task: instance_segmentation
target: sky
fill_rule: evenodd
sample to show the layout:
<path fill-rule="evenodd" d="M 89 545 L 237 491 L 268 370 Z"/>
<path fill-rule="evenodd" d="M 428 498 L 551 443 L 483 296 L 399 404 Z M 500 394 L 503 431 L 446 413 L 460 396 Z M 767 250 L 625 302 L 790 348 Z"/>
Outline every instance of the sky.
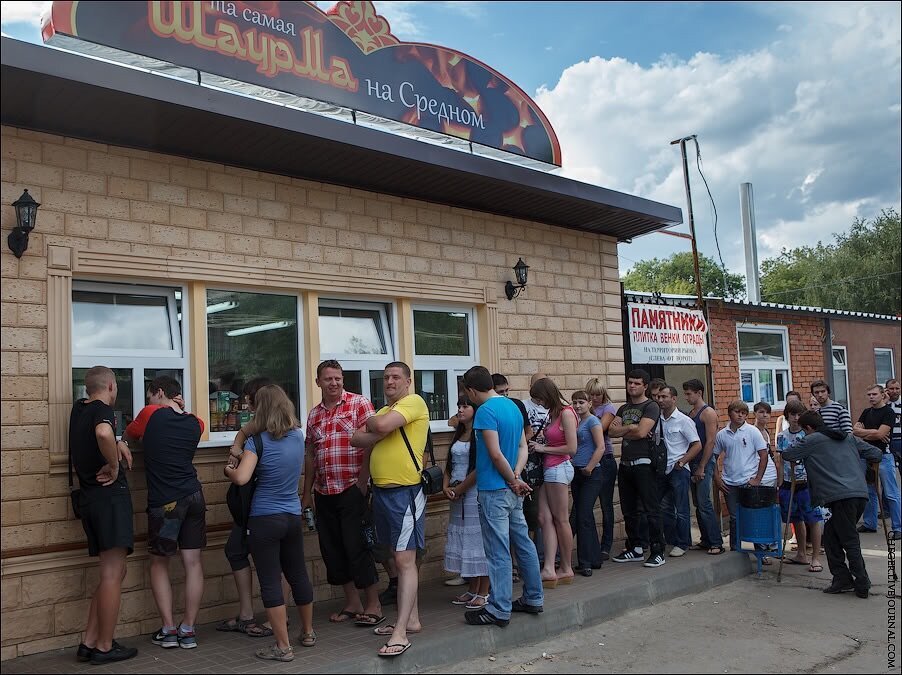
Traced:
<path fill-rule="evenodd" d="M 400 39 L 449 46 L 486 62 L 533 96 L 555 129 L 562 145 L 564 176 L 680 207 L 688 222 L 681 158 L 673 139 L 697 134 L 702 168 L 713 196 L 714 208 L 697 170 L 695 145 L 688 143 L 691 189 L 699 251 L 716 259 L 714 207 L 722 259 L 729 270 L 745 273 L 739 209 L 739 184 L 753 183 L 760 260 L 779 254 L 780 249 L 833 241 L 833 234 L 847 231 L 856 218 L 871 219 L 887 208 L 902 210 L 902 52 L 902 5 L 896 3 L 688 2 L 684 3 L 552 2 L 383 2 L 374 3 Z M 3 34 L 39 43 L 38 23 L 44 2 L 1 2 L 0 17 Z M 689 249 L 689 241 L 655 233 L 619 246 L 622 273 L 638 261 Z M 325 10 L 335 3 L 317 2 Z"/>

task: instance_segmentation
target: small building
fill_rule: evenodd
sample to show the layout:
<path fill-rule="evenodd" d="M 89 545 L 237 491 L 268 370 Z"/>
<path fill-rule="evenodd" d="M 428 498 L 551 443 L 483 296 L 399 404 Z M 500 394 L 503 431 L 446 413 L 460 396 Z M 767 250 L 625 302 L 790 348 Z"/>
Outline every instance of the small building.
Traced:
<path fill-rule="evenodd" d="M 451 49 L 401 43 L 369 2 L 342 3 L 327 16 L 310 3 L 269 3 L 242 29 L 274 44 L 302 38 L 316 59 L 293 61 L 293 71 L 282 72 L 288 49 L 264 64 L 252 51 L 217 52 L 208 32 L 246 19 L 235 3 L 180 3 L 184 12 L 205 12 L 189 31 L 168 3 L 55 2 L 44 37 L 62 36 L 68 49 L 90 40 L 91 57 L 2 38 L 2 226 L 5 238 L 17 225 L 12 203 L 27 189 L 41 207 L 21 258 L 2 249 L 2 659 L 77 644 L 97 572 L 68 501 L 67 432 L 68 412 L 87 368 L 104 363 L 118 374 L 118 431 L 143 406 L 146 383 L 160 373 L 181 379 L 187 406 L 207 423 L 195 460 L 208 505 L 209 545 L 203 556 L 207 578 L 201 622 L 234 616 L 236 592 L 222 548 L 232 522 L 225 504 L 224 457 L 241 420 L 235 401 L 245 380 L 267 374 L 287 390 L 302 417 L 320 399 L 314 373 L 320 360 L 337 357 L 345 367 L 347 388 L 382 402 L 382 368 L 396 358 L 413 366 L 415 388 L 428 402 L 441 458 L 450 438 L 446 421 L 455 409 L 460 374 L 476 363 L 509 376 L 515 393 L 525 396 L 532 373 L 544 371 L 569 392 L 598 375 L 623 399 L 624 356 L 617 242 L 681 222 L 680 209 L 535 170 L 562 161 L 553 129 L 529 97 L 502 75 Z M 146 486 L 139 452 L 131 481 L 137 539 L 124 585 L 119 636 L 151 632 L 159 624 L 146 577 Z M 447 504 L 437 497 L 429 505 L 424 579 L 441 575 Z M 314 535 L 306 546 L 317 600 L 332 597 Z M 518 259 L 530 266 L 525 288 L 510 286 Z M 162 45 L 169 62 L 160 72 L 150 52 Z M 333 57 L 328 70 L 321 59 L 324 44 Z M 147 22 L 166 23 L 154 33 Z"/>
<path fill-rule="evenodd" d="M 664 363 L 642 364 L 642 357 L 629 348 L 631 326 L 629 316 L 624 321 L 628 363 L 648 369 L 653 376 L 663 378 L 678 388 L 688 377 L 697 377 L 709 385 L 709 401 L 717 410 L 721 423 L 727 423 L 727 407 L 732 400 L 742 399 L 751 405 L 765 400 L 778 412 L 784 407 L 786 392 L 798 390 L 807 404 L 812 381 L 823 379 L 830 384 L 834 399 L 847 406 L 855 421 L 868 403 L 864 392 L 869 386 L 899 376 L 901 367 L 902 318 L 857 312 L 769 303 L 706 298 L 704 307 L 710 351 L 707 365 L 682 365 L 676 356 L 663 356 Z M 639 303 L 655 307 L 696 308 L 696 297 L 645 293 L 624 290 L 625 303 Z"/>

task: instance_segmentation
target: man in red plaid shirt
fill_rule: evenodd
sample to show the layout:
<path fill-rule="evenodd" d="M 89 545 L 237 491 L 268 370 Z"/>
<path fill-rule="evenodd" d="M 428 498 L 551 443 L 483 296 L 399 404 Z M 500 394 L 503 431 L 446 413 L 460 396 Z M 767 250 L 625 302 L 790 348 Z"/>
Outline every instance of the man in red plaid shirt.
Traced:
<path fill-rule="evenodd" d="M 336 360 L 327 360 L 318 365 L 316 383 L 322 391 L 322 402 L 310 411 L 307 422 L 303 498 L 303 507 L 314 507 L 321 552 L 329 584 L 342 586 L 346 597 L 343 610 L 330 616 L 330 621 L 340 623 L 353 620 L 357 625 L 374 626 L 383 621 L 377 586 L 378 576 L 373 556 L 364 539 L 361 527 L 366 508 L 366 495 L 369 478 L 369 463 L 364 461 L 365 449 L 351 446 L 351 436 L 375 413 L 371 403 L 366 397 L 343 390 L 343 368 Z M 365 591 L 365 601 L 361 603 L 358 590 Z"/>

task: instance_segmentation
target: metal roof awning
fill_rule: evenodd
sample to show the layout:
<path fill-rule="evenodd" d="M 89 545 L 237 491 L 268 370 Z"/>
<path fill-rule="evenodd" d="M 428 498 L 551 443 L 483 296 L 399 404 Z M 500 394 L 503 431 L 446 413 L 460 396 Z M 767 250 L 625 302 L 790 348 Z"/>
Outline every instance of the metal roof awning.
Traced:
<path fill-rule="evenodd" d="M 99 60 L 2 37 L 0 121 L 8 125 L 368 190 L 612 236 L 621 241 L 683 222 L 679 208 L 523 167 L 302 111 Z"/>

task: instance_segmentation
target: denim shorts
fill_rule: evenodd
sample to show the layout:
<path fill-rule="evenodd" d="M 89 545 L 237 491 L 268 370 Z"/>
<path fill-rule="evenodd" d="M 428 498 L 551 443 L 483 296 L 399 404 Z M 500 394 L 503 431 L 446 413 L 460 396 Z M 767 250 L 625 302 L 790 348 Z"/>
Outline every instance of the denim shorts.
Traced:
<path fill-rule="evenodd" d="M 797 522 L 802 521 L 808 524 L 812 524 L 824 521 L 823 512 L 820 507 L 812 505 L 810 495 L 809 488 L 795 490 L 792 502 L 792 507 L 791 522 Z M 779 491 L 779 499 L 783 521 L 786 522 L 788 514 L 789 502 L 791 489 L 784 484 Z"/>
<path fill-rule="evenodd" d="M 572 462 L 569 459 L 551 468 L 544 468 L 544 482 L 549 483 L 556 483 L 568 485 L 572 482 L 575 472 Z"/>

